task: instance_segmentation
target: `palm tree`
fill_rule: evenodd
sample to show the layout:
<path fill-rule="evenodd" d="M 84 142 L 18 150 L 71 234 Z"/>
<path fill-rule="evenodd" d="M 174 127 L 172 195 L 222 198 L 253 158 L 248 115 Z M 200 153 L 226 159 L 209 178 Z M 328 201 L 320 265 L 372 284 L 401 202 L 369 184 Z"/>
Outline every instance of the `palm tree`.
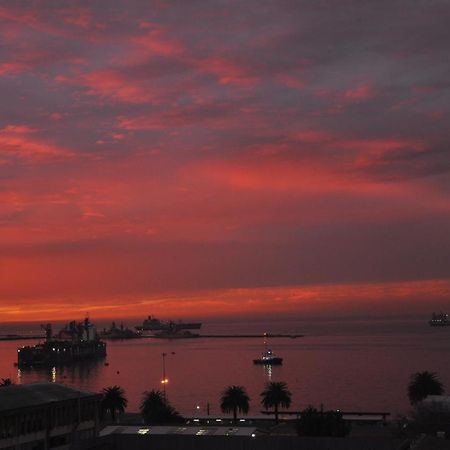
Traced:
<path fill-rule="evenodd" d="M 144 392 L 140 407 L 140 410 L 145 422 L 154 424 L 173 423 L 183 422 L 182 416 L 169 404 L 163 393 L 157 390 L 152 390 L 150 391 Z"/>
<path fill-rule="evenodd" d="M 249 410 L 249 405 L 250 399 L 244 387 L 240 386 L 233 385 L 228 387 L 223 391 L 221 399 L 221 409 L 224 413 L 228 413 L 233 412 L 233 422 L 236 423 L 237 421 L 237 411 L 238 411 L 244 414 L 247 414 Z"/>
<path fill-rule="evenodd" d="M 285 408 L 289 408 L 291 404 L 291 394 L 287 387 L 287 384 L 284 382 L 268 382 L 263 392 L 260 394 L 262 398 L 261 402 L 263 406 L 267 409 L 274 407 L 275 420 L 277 424 L 278 422 L 279 407 Z"/>
<path fill-rule="evenodd" d="M 101 407 L 103 412 L 109 411 L 111 416 L 111 421 L 115 422 L 116 415 L 116 411 L 122 414 L 127 406 L 128 402 L 124 390 L 119 386 L 115 385 L 103 389 L 102 394 Z"/>
<path fill-rule="evenodd" d="M 425 371 L 421 372 L 418 372 L 412 375 L 408 387 L 408 396 L 411 404 L 414 405 L 418 403 L 424 399 L 429 395 L 442 395 L 444 392 L 444 387 L 437 377 L 436 373 Z"/>

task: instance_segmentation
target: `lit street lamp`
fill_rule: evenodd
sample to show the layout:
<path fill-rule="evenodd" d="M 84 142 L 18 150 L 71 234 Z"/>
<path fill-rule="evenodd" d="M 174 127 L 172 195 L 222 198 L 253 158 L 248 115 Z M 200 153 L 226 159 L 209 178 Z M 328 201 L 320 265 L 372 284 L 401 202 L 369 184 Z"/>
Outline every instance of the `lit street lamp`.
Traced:
<path fill-rule="evenodd" d="M 163 394 L 165 400 L 166 398 L 166 385 L 169 381 L 167 377 L 166 376 L 165 357 L 167 356 L 167 354 L 163 352 L 162 355 L 162 376 L 161 383 L 163 386 Z"/>
<path fill-rule="evenodd" d="M 163 352 L 162 355 L 162 376 L 161 383 L 163 387 L 163 395 L 165 400 L 166 398 L 166 386 L 169 382 L 169 380 L 166 375 L 166 370 L 165 359 L 167 355 L 167 353 Z M 174 353 L 176 352 L 171 352 L 172 355 L 176 354 Z"/>

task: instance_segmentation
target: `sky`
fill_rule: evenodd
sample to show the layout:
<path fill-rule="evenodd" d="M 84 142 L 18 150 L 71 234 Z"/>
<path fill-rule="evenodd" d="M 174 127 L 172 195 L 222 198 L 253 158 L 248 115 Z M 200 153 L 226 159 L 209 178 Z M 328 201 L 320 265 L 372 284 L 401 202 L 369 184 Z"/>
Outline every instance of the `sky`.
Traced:
<path fill-rule="evenodd" d="M 0 1 L 0 310 L 3 321 L 81 318 L 88 311 L 91 317 L 143 317 L 152 313 L 162 317 L 277 316 L 429 315 L 434 310 L 450 310 L 450 80 L 450 5 L 448 1 L 421 1 L 197 0 Z"/>

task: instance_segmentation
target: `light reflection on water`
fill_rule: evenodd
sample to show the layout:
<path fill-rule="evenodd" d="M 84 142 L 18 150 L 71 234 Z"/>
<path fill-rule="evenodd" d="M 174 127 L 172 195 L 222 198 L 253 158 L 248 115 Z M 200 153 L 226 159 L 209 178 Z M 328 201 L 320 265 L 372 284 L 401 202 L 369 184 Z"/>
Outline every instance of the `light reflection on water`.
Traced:
<path fill-rule="evenodd" d="M 33 370 L 14 367 L 17 347 L 24 344 L 20 341 L 0 341 L 0 378 L 8 377 L 18 384 L 39 381 L 61 382 L 78 388 L 99 392 L 105 387 L 117 384 L 123 387 L 129 400 L 129 410 L 137 412 L 142 394 L 146 390 L 160 387 L 162 372 L 162 353 L 171 354 L 166 360 L 166 376 L 170 380 L 166 387 L 168 398 L 181 413 L 192 415 L 198 405 L 204 412 L 209 402 L 211 415 L 220 413 L 219 400 L 223 389 L 232 383 L 245 386 L 251 399 L 250 414 L 257 415 L 261 409 L 260 394 L 268 380 L 285 381 L 293 395 L 292 409 L 301 409 L 310 404 L 345 410 L 404 412 L 408 410 L 406 387 L 410 374 L 416 371 L 427 370 L 436 372 L 450 390 L 450 368 L 447 356 L 450 350 L 450 329 L 431 330 L 423 329 L 415 333 L 373 334 L 312 336 L 295 339 L 283 338 L 271 340 L 271 346 L 283 359 L 283 366 L 259 366 L 253 364 L 253 359 L 261 353 L 263 341 L 256 338 L 215 339 L 211 338 L 167 341 L 147 339 L 116 342 L 108 342 L 108 355 L 106 360 L 88 361 L 81 365 Z"/>
<path fill-rule="evenodd" d="M 270 381 L 272 380 L 272 374 L 273 366 L 269 364 L 270 365 L 264 365 L 264 372 L 267 380 Z"/>

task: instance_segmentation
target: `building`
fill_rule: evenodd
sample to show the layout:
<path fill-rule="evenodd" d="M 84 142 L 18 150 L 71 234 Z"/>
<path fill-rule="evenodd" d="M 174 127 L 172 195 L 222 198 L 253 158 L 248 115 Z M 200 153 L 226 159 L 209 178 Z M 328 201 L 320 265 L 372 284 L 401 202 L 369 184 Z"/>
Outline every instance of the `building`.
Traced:
<path fill-rule="evenodd" d="M 419 408 L 434 408 L 444 412 L 450 413 L 450 396 L 440 395 L 429 395 L 423 400 L 418 404 Z"/>
<path fill-rule="evenodd" d="M 24 385 L 13 385 L 0 388 L 0 450 L 45 450 L 49 449 L 62 450 L 69 449 L 81 441 L 98 437 L 99 427 L 99 412 L 101 395 L 80 391 L 63 385 L 52 383 L 37 383 Z"/>
<path fill-rule="evenodd" d="M 327 437 L 301 437 L 294 435 L 271 435 L 253 426 L 189 425 L 157 426 L 148 425 L 132 426 L 115 425 L 104 428 L 97 439 L 88 443 L 81 450 L 224 450 L 356 450 L 402 450 L 406 448 L 404 439 L 397 440 L 390 437 L 372 437 L 341 438 Z"/>

